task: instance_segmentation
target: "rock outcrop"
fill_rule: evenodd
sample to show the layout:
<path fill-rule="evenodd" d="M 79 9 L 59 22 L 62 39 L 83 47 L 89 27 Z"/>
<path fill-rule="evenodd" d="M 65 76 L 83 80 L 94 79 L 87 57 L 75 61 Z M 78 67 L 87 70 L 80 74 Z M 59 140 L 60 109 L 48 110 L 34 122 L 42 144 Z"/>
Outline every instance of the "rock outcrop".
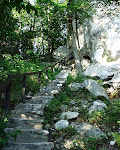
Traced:
<path fill-rule="evenodd" d="M 72 52 L 70 50 L 63 46 L 61 46 L 57 48 L 53 54 L 53 58 L 58 61 L 61 60 L 65 60 L 63 59 L 68 60 L 72 57 Z"/>
<path fill-rule="evenodd" d="M 86 89 L 89 89 L 87 90 L 96 96 L 102 96 L 106 98 L 107 99 L 108 99 L 108 95 L 106 93 L 104 89 L 97 81 L 91 79 L 87 79 L 82 83 L 84 84 Z"/>
<path fill-rule="evenodd" d="M 87 123 L 82 123 L 76 127 L 77 131 L 82 135 L 80 136 L 85 136 L 85 135 L 89 137 L 97 139 L 101 139 L 106 138 L 106 134 L 102 131 L 101 132 L 100 128 L 93 126 Z"/>

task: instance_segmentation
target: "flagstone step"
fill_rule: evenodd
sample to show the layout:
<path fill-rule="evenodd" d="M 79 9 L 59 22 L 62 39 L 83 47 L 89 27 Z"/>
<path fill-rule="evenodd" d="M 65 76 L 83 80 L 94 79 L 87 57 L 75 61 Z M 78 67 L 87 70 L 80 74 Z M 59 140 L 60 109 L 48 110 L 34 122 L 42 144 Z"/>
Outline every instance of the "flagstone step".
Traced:
<path fill-rule="evenodd" d="M 46 130 L 42 130 L 30 129 L 20 129 L 18 134 L 17 135 L 16 142 L 15 140 L 10 134 L 14 134 L 19 130 L 17 130 L 13 128 L 6 128 L 5 131 L 6 133 L 10 133 L 8 134 L 9 138 L 9 141 L 7 142 L 15 142 L 23 143 L 25 142 L 30 143 L 35 142 L 33 143 L 42 142 L 47 142 L 48 140 L 48 136 L 46 136 L 50 133 Z"/>
<path fill-rule="evenodd" d="M 33 100 L 32 98 L 31 100 L 27 100 L 27 103 L 34 104 L 49 104 L 49 103 L 51 99 L 35 99 Z"/>
<path fill-rule="evenodd" d="M 50 96 L 44 95 L 42 96 L 38 96 L 38 93 L 37 95 L 33 96 L 31 100 L 38 99 L 50 99 L 54 98 L 54 96 Z"/>
<path fill-rule="evenodd" d="M 44 109 L 45 105 L 46 104 L 36 104 L 24 103 L 26 104 L 21 103 L 19 104 L 15 107 L 15 110 L 21 110 L 23 112 L 29 112 L 34 111 L 32 112 L 36 111 L 40 111 Z"/>
<path fill-rule="evenodd" d="M 8 145 L 5 145 L 7 146 L 2 149 L 5 150 L 49 150 L 53 149 L 54 145 L 54 143 L 50 142 L 45 142 L 31 143 L 19 143 L 15 142 L 17 143 L 8 143 Z"/>
<path fill-rule="evenodd" d="M 62 70 L 57 76 L 56 74 L 56 79 L 66 79 L 70 71 L 71 70 L 64 69 L 66 70 Z"/>
<path fill-rule="evenodd" d="M 34 120 L 26 120 L 19 118 L 9 118 L 7 126 L 8 128 L 21 129 L 31 129 L 32 128 L 38 130 L 42 129 L 43 123 L 44 122 L 43 119 L 39 119 L 38 121 L 38 119 Z"/>
<path fill-rule="evenodd" d="M 37 111 L 33 112 L 35 111 L 27 112 L 23 112 L 20 110 L 13 110 L 11 116 L 11 117 L 16 118 L 20 118 L 26 120 L 31 120 L 40 119 L 41 117 L 42 115 L 43 117 L 43 111 L 39 111 L 35 112 Z"/>

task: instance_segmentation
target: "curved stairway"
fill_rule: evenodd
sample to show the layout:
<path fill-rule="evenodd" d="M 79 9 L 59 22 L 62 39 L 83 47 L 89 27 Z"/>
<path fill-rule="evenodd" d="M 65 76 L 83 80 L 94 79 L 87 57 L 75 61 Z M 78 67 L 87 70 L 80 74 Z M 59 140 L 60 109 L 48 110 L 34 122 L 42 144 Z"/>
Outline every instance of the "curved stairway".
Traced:
<path fill-rule="evenodd" d="M 43 114 L 44 108 L 50 101 L 54 96 L 56 94 L 60 91 L 62 86 L 65 82 L 69 73 L 71 68 L 65 68 L 67 69 L 63 69 L 56 77 L 56 79 L 47 84 L 47 86 L 41 88 L 39 93 L 31 99 L 25 102 L 27 103 L 23 104 L 23 103 L 18 104 L 12 112 L 11 118 L 9 118 L 8 124 L 6 129 L 5 130 L 6 132 L 11 134 L 17 132 L 18 132 L 16 140 L 12 137 L 10 135 L 7 145 L 3 147 L 3 150 L 49 150 L 53 149 L 54 145 L 54 143 L 48 141 L 48 137 L 49 133 L 48 131 L 43 129 L 43 122 L 44 122 L 43 118 Z"/>

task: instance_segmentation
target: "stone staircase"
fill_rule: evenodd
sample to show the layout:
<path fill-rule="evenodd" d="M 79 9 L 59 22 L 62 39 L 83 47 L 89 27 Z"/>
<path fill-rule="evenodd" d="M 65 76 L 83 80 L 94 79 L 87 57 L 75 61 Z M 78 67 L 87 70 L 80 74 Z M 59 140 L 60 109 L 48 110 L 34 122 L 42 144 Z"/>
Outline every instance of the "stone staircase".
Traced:
<path fill-rule="evenodd" d="M 12 109 L 11 116 L 9 119 L 7 127 L 5 130 L 7 133 L 16 135 L 14 134 L 17 132 L 21 132 L 17 134 L 16 140 L 11 136 L 10 135 L 9 140 L 6 146 L 3 147 L 3 150 L 49 150 L 53 149 L 54 145 L 54 143 L 48 141 L 48 137 L 49 133 L 48 131 L 43 129 L 43 124 L 44 120 L 43 119 L 44 107 L 49 104 L 50 100 L 55 97 L 53 96 L 56 94 L 60 91 L 62 86 L 65 82 L 70 71 L 70 68 L 65 68 L 67 69 L 63 69 L 56 77 L 57 78 L 46 85 L 48 86 L 40 88 L 40 92 L 29 100 L 27 100 L 25 104 L 21 103 L 16 106 L 14 111 Z"/>

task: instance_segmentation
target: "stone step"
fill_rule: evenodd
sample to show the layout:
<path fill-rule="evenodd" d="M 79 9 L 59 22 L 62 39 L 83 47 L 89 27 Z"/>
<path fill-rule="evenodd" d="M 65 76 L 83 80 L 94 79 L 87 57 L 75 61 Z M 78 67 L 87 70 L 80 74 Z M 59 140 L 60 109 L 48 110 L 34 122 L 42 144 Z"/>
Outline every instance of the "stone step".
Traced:
<path fill-rule="evenodd" d="M 44 91 L 45 92 L 49 92 L 55 90 L 59 90 L 57 91 L 61 90 L 61 87 L 60 86 L 56 86 L 52 87 L 50 86 L 45 87 L 47 88 L 42 88 L 41 87 L 40 92 Z"/>
<path fill-rule="evenodd" d="M 41 100 L 46 99 L 51 99 L 55 97 L 53 96 L 48 96 L 46 95 L 40 96 L 37 94 L 34 96 L 33 96 L 31 100 L 37 99 Z"/>
<path fill-rule="evenodd" d="M 34 104 L 47 104 L 45 105 L 49 104 L 49 103 L 51 99 L 30 99 L 32 100 L 27 100 L 27 103 Z"/>
<path fill-rule="evenodd" d="M 40 92 L 35 96 L 30 99 L 26 100 L 26 103 L 24 104 L 18 104 L 15 108 L 15 110 L 11 111 L 11 117 L 9 120 L 8 124 L 8 128 L 5 129 L 6 132 L 9 133 L 9 140 L 7 145 L 2 149 L 5 150 L 51 150 L 54 148 L 54 144 L 52 142 L 48 142 L 48 136 L 49 132 L 46 130 L 42 130 L 43 119 L 40 119 L 42 115 L 43 116 L 44 107 L 48 104 L 49 104 L 50 100 L 54 98 L 54 95 L 58 93 L 65 82 L 70 70 L 63 69 L 56 77 L 56 79 L 47 84 L 47 86 L 40 89 Z M 17 138 L 15 142 L 15 140 L 10 134 L 15 134 L 15 133 L 20 130 L 21 134 L 17 134 Z"/>
<path fill-rule="evenodd" d="M 13 143 L 12 142 L 24 143 L 24 142 L 28 143 L 32 143 L 35 142 L 33 143 L 42 142 L 47 142 L 48 140 L 48 136 L 46 136 L 50 133 L 46 130 L 42 130 L 30 129 L 21 129 L 19 130 L 21 133 L 20 135 L 18 132 L 17 137 L 15 142 L 15 139 L 9 134 L 15 134 L 18 130 L 17 130 L 13 128 L 7 128 L 6 127 L 5 132 L 8 133 L 9 140 L 7 141 L 9 142 Z"/>
<path fill-rule="evenodd" d="M 52 150 L 54 146 L 54 143 L 50 142 L 40 142 L 36 143 L 9 143 L 2 149 L 5 150 Z"/>
<path fill-rule="evenodd" d="M 66 70 L 68 69 L 64 70 L 63 70 L 59 73 L 58 74 L 57 76 L 56 74 L 56 79 L 66 79 L 70 71 L 71 70 Z"/>
<path fill-rule="evenodd" d="M 43 111 L 38 111 L 32 112 L 34 111 L 28 112 L 23 112 L 20 110 L 13 110 L 11 116 L 11 117 L 16 118 L 20 118 L 26 120 L 31 120 L 40 119 L 41 117 L 42 115 L 43 117 Z"/>
<path fill-rule="evenodd" d="M 21 103 L 19 104 L 14 108 L 17 110 L 21 110 L 23 112 L 29 112 L 40 111 L 44 109 L 45 105 L 46 104 L 36 104 L 24 103 L 26 104 Z"/>
<path fill-rule="evenodd" d="M 50 83 L 48 83 L 47 87 L 60 87 L 64 84 L 66 79 L 56 79 L 54 80 Z"/>
<path fill-rule="evenodd" d="M 21 129 L 31 129 L 32 128 L 38 130 L 42 129 L 43 124 L 44 120 L 43 119 L 39 119 L 38 121 L 38 119 L 34 120 L 26 120 L 19 118 L 9 118 L 7 125 L 8 128 Z"/>
<path fill-rule="evenodd" d="M 42 95 L 54 95 L 58 93 L 60 93 L 58 92 L 62 89 L 61 88 L 57 88 L 57 87 L 53 89 L 49 88 L 51 89 L 42 89 L 39 94 Z"/>
<path fill-rule="evenodd" d="M 52 101 L 50 100 L 54 98 L 54 96 L 34 96 L 36 97 L 32 97 L 32 99 L 26 101 L 27 103 L 36 104 L 45 104 L 46 105 L 50 103 L 48 102 Z"/>

